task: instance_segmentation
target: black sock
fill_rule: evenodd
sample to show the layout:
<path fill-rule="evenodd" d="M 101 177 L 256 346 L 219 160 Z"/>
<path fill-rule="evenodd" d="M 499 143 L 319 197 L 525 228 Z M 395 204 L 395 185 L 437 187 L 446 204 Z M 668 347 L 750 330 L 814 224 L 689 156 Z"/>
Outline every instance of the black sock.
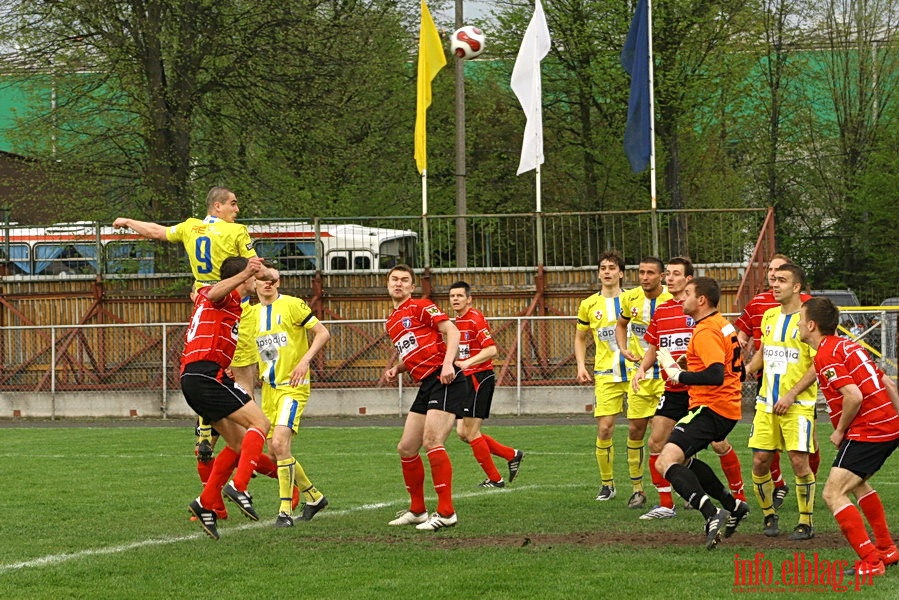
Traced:
<path fill-rule="evenodd" d="M 708 501 L 703 502 L 703 498 L 707 498 L 695 473 L 683 465 L 679 464 L 672 464 L 667 470 L 664 476 L 672 485 L 679 495 L 689 502 L 693 507 L 701 512 L 706 519 L 712 517 L 717 511 L 712 502 Z"/>
<path fill-rule="evenodd" d="M 726 510 L 733 512 L 736 507 L 736 501 L 728 489 L 723 485 L 714 472 L 706 463 L 694 457 L 690 463 L 689 468 L 696 476 L 703 490 L 711 497 L 718 500 Z"/>

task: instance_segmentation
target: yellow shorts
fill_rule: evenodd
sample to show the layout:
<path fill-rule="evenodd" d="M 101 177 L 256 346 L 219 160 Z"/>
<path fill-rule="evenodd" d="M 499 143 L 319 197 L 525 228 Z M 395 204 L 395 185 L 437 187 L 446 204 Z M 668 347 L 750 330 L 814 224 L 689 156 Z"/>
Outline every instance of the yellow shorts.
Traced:
<path fill-rule="evenodd" d="M 595 380 L 595 392 L 594 417 L 612 416 L 623 412 L 625 398 L 627 398 L 627 408 L 626 417 L 630 419 L 651 418 L 655 412 L 664 388 L 664 382 L 660 380 L 644 380 L 641 384 L 639 393 L 635 394 L 631 391 L 630 382 L 616 382 L 609 376 L 597 376 Z"/>
<path fill-rule="evenodd" d="M 778 415 L 761 410 L 757 410 L 754 417 L 748 443 L 748 447 L 755 450 L 772 451 L 795 451 L 812 453 L 816 450 L 814 436 L 815 430 L 814 407 L 798 407 L 794 404 L 785 415 Z"/>
<path fill-rule="evenodd" d="M 242 327 L 238 329 L 238 338 L 231 366 L 236 367 L 240 367 L 249 366 L 258 362 L 259 359 L 257 347 L 253 332 L 250 328 Z"/>
<path fill-rule="evenodd" d="M 628 400 L 628 404 L 627 419 L 635 419 L 650 418 L 654 416 L 664 392 L 664 381 L 661 379 L 644 379 L 639 383 L 638 394 L 631 393 Z"/>
<path fill-rule="evenodd" d="M 268 437 L 272 437 L 275 425 L 290 427 L 294 433 L 298 432 L 301 417 L 309 397 L 309 393 L 299 391 L 294 388 L 286 387 L 273 388 L 265 383 L 262 387 L 262 408 L 265 415 L 270 421 L 272 426 L 269 430 Z"/>

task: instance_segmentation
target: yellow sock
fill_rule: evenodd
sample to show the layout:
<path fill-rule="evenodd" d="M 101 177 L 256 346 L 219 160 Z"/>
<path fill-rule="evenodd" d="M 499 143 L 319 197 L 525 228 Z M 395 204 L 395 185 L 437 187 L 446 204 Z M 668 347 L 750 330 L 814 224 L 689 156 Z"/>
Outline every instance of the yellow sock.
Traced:
<path fill-rule="evenodd" d="M 753 472 L 752 474 L 753 488 L 756 499 L 765 516 L 776 513 L 773 504 L 774 483 L 770 471 L 762 475 L 757 475 Z"/>
<path fill-rule="evenodd" d="M 287 459 L 278 460 L 277 464 L 280 504 L 279 511 L 289 514 L 292 512 L 291 504 L 295 473 L 295 467 L 298 466 L 295 458 L 291 457 Z"/>
<path fill-rule="evenodd" d="M 637 440 L 627 439 L 627 460 L 630 477 L 634 492 L 643 492 L 643 472 L 644 450 L 644 443 L 642 439 Z"/>
<path fill-rule="evenodd" d="M 815 475 L 811 472 L 807 475 L 802 477 L 796 476 L 795 480 L 797 503 L 799 514 L 799 523 L 812 526 L 812 521 L 816 488 L 816 482 Z"/>
<path fill-rule="evenodd" d="M 203 419 L 204 418 L 199 417 L 197 421 L 196 431 L 197 439 L 197 443 L 198 443 L 204 440 L 211 443 L 212 431 L 212 425 L 208 422 Z"/>
<path fill-rule="evenodd" d="M 600 475 L 602 484 L 607 486 L 614 487 L 613 471 L 614 449 L 612 439 L 604 440 L 597 438 L 596 443 L 596 448 L 595 452 Z"/>
<path fill-rule="evenodd" d="M 322 497 L 322 493 L 317 490 L 313 484 L 308 478 L 301 464 L 297 461 L 295 466 L 294 477 L 296 483 L 302 492 L 305 501 L 311 503 L 315 503 Z"/>

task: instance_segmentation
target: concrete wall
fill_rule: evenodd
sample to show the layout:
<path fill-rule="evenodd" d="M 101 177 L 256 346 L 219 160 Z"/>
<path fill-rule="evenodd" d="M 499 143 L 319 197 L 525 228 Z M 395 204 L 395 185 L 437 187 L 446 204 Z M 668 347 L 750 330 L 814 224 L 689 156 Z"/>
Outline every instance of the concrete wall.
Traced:
<path fill-rule="evenodd" d="M 0 419 L 15 418 L 88 418 L 161 417 L 180 418 L 194 416 L 179 390 L 173 390 L 165 398 L 158 392 L 124 391 L 120 393 L 101 392 L 31 393 L 0 393 Z M 417 388 L 406 388 L 401 395 L 396 388 L 375 388 L 371 389 L 332 389 L 314 390 L 304 413 L 309 416 L 402 416 L 412 403 Z M 520 396 L 516 388 L 501 387 L 496 390 L 491 413 L 497 415 L 549 415 L 586 413 L 592 415 L 593 386 L 576 387 L 522 387 Z"/>

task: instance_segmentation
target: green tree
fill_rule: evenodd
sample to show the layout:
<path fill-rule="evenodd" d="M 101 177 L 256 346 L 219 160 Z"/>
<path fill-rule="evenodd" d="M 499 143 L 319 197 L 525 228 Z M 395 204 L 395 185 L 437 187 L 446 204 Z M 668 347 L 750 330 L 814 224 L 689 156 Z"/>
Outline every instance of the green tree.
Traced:
<path fill-rule="evenodd" d="M 341 210 L 364 189 L 381 189 L 380 183 L 402 181 L 388 166 L 398 162 L 393 155 L 412 126 L 414 98 L 407 93 L 412 72 L 408 69 L 413 33 L 405 15 L 411 14 L 412 1 L 306 0 L 290 3 L 267 0 L 120 0 L 59 1 L 15 0 L 0 17 L 0 36 L 8 49 L 4 62 L 19 65 L 19 78 L 27 78 L 37 90 L 54 92 L 56 102 L 40 101 L 22 118 L 17 147 L 24 153 L 42 159 L 48 174 L 78 189 L 77 198 L 94 197 L 96 207 L 55 197 L 61 215 L 84 216 L 94 208 L 109 213 L 136 208 L 153 220 L 173 220 L 203 209 L 193 206 L 210 184 L 225 183 L 245 193 L 251 213 L 269 210 L 251 205 L 289 197 L 293 202 L 274 208 L 304 214 Z M 382 197 L 393 197 L 396 187 L 387 189 Z M 382 173 L 382 180 L 371 181 L 371 173 Z"/>

